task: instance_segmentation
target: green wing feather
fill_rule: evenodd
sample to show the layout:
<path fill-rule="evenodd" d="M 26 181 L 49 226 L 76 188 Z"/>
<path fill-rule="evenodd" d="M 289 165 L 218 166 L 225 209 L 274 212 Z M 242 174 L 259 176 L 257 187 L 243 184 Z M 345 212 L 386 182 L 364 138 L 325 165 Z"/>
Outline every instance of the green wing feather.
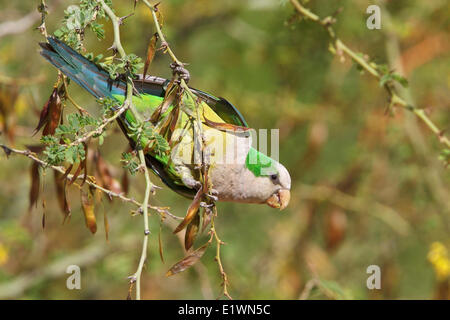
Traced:
<path fill-rule="evenodd" d="M 126 82 L 119 80 L 111 80 L 108 73 L 98 65 L 90 61 L 56 38 L 48 37 L 48 43 L 41 43 L 42 50 L 40 54 L 63 73 L 88 91 L 98 99 L 109 97 L 116 99 L 119 103 L 123 103 L 125 94 Z M 137 110 L 145 116 L 150 116 L 163 100 L 169 80 L 155 77 L 149 77 L 144 80 L 136 80 L 135 87 L 139 94 L 133 97 L 133 103 Z M 233 105 L 223 98 L 218 98 L 196 89 L 191 89 L 207 103 L 205 114 L 210 120 L 223 122 L 245 127 L 249 127 L 242 115 Z M 147 165 L 173 190 L 188 197 L 193 197 L 195 192 L 184 186 L 170 162 L 169 155 L 146 154 Z M 135 120 L 132 113 L 128 111 L 117 121 L 126 135 L 128 133 L 127 126 L 134 124 Z M 256 165 L 249 164 L 255 174 L 261 174 L 262 167 L 258 169 L 258 161 Z M 133 146 L 136 142 L 127 137 Z"/>

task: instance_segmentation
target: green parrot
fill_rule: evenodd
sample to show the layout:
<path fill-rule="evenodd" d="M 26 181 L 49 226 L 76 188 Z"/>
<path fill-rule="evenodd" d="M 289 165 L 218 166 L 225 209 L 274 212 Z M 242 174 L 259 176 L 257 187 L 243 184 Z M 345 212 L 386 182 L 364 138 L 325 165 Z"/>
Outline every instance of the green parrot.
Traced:
<path fill-rule="evenodd" d="M 291 183 L 290 175 L 283 165 L 252 147 L 252 136 L 245 120 L 239 111 L 225 99 L 216 97 L 196 89 L 191 89 L 199 99 L 198 109 L 192 107 L 196 102 L 186 94 L 182 94 L 182 104 L 185 108 L 174 117 L 174 104 L 164 106 L 165 110 L 161 110 L 164 98 L 168 93 L 169 80 L 151 76 L 145 78 L 135 79 L 135 91 L 132 101 L 137 111 L 146 119 L 150 119 L 158 108 L 161 114 L 160 120 L 154 124 L 157 129 L 171 125 L 170 136 L 166 133 L 163 137 L 172 143 L 170 152 L 161 154 L 147 149 L 145 156 L 147 165 L 169 188 L 186 197 L 194 198 L 202 186 L 199 177 L 202 160 L 207 162 L 209 169 L 208 175 L 213 197 L 220 201 L 251 203 L 265 203 L 274 208 L 284 209 L 289 204 Z M 126 81 L 111 79 L 107 71 L 78 53 L 61 41 L 53 37 L 48 37 L 48 43 L 41 43 L 41 55 L 68 77 L 85 89 L 98 99 L 113 98 L 119 106 L 124 102 L 126 93 Z M 136 139 L 130 135 L 130 129 L 137 121 L 128 109 L 118 119 L 118 124 L 126 135 L 132 147 L 136 147 Z M 194 134 L 195 125 L 198 131 L 201 135 Z"/>

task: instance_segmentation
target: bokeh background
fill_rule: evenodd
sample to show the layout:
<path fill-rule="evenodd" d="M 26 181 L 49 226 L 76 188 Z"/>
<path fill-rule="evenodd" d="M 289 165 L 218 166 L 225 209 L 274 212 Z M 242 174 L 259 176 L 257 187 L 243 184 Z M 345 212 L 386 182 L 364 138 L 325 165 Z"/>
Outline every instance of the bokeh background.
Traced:
<path fill-rule="evenodd" d="M 438 158 L 441 147 L 435 135 L 404 110 L 386 113 L 387 96 L 376 80 L 360 72 L 348 58 L 343 61 L 329 53 L 327 33 L 314 23 L 293 18 L 293 8 L 288 1 L 254 0 L 250 1 L 166 0 L 159 5 L 164 17 L 163 31 L 177 56 L 189 65 L 192 86 L 226 98 L 238 107 L 253 128 L 280 128 L 280 160 L 292 174 L 292 201 L 283 213 L 262 205 L 218 204 L 217 230 L 226 244 L 222 249 L 222 259 L 229 278 L 231 296 L 240 299 L 449 299 L 449 269 L 450 221 L 449 172 Z M 7 157 L 2 153 L 0 157 L 0 298 L 49 299 L 125 299 L 128 291 L 127 277 L 135 272 L 140 255 L 142 236 L 142 217 L 129 215 L 135 206 L 115 200 L 111 202 L 105 197 L 95 208 L 99 227 L 95 236 L 86 228 L 80 207 L 78 187 L 69 188 L 72 221 L 64 224 L 56 198 L 52 171 L 47 169 L 43 175 L 44 187 L 36 208 L 29 210 L 30 160 L 19 155 Z M 449 1 L 400 0 L 384 2 L 381 30 L 368 30 L 366 26 L 368 0 L 308 1 L 307 6 L 323 17 L 343 8 L 334 26 L 340 38 L 356 51 L 364 52 L 376 62 L 386 63 L 409 78 L 409 88 L 402 94 L 418 106 L 426 109 L 432 119 L 443 129 L 450 125 L 450 86 Z M 2 112 L 0 142 L 23 149 L 39 142 L 40 133 L 32 138 L 40 110 L 51 92 L 57 73 L 38 53 L 38 43 L 44 39 L 35 29 L 39 24 L 39 15 L 34 13 L 39 1 L 0 1 L 0 93 Z M 165 263 L 160 260 L 158 246 L 159 218 L 154 212 L 150 218 L 151 230 L 148 263 L 143 274 L 143 299 L 192 299 L 217 298 L 221 281 L 212 246 L 196 267 L 167 279 L 164 273 L 184 255 L 180 241 L 164 223 L 161 236 L 163 244 Z M 122 41 L 127 52 L 145 57 L 147 45 L 154 29 L 149 10 L 139 4 L 134 14 L 122 27 Z M 119 155 L 127 148 L 126 138 L 115 128 L 98 148 L 119 183 L 124 173 Z M 162 187 L 151 200 L 154 205 L 169 206 L 172 213 L 183 216 L 190 202 L 167 189 L 154 175 L 152 180 Z M 48 0 L 47 28 L 50 34 L 59 27 L 66 7 L 78 1 Z M 100 43 L 88 32 L 86 43 L 87 50 L 103 54 L 111 44 L 112 27 L 105 21 L 107 38 Z M 81 266 L 81 290 L 67 290 L 65 268 L 72 263 Z M 94 114 L 98 107 L 92 98 L 73 83 L 69 88 L 73 98 Z M 158 53 L 150 69 L 151 74 L 170 78 L 169 58 Z M 381 290 L 367 290 L 368 265 L 378 265 L 381 269 Z M 139 175 L 130 178 L 129 197 L 143 198 L 144 178 Z M 133 11 L 133 0 L 114 0 L 117 15 L 124 16 Z M 105 238 L 103 215 L 106 211 L 109 219 L 109 242 Z M 46 226 L 42 228 L 42 198 L 46 203 Z M 208 238 L 204 234 L 195 244 L 200 245 Z M 75 111 L 68 102 L 67 109 Z"/>

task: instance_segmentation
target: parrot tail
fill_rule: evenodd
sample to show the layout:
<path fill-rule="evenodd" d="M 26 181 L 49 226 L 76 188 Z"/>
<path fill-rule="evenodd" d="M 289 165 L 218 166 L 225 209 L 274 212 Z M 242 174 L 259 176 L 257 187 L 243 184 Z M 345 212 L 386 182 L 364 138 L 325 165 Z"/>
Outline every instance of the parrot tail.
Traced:
<path fill-rule="evenodd" d="M 40 43 L 42 50 L 40 54 L 64 74 L 89 92 L 98 99 L 106 97 L 113 97 L 113 95 L 124 95 L 126 90 L 126 86 L 125 82 L 119 80 L 115 81 L 110 78 L 109 73 L 74 50 L 58 39 L 53 37 L 47 37 L 48 43 Z"/>

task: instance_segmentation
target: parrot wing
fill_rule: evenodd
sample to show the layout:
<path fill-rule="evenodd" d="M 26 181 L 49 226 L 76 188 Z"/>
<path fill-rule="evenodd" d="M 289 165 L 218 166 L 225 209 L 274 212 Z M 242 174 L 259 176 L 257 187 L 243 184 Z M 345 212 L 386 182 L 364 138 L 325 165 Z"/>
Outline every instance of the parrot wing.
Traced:
<path fill-rule="evenodd" d="M 109 77 L 109 73 L 101 67 L 83 56 L 68 46 L 60 40 L 53 37 L 47 37 L 48 43 L 41 43 L 42 50 L 40 54 L 72 80 L 81 86 L 98 99 L 107 97 L 114 98 L 122 104 L 125 98 L 126 84 L 123 80 L 113 80 Z M 145 114 L 151 114 L 163 101 L 169 80 L 152 76 L 146 77 L 142 82 L 142 78 L 135 80 L 135 88 L 139 94 L 133 96 L 133 102 L 137 110 Z M 223 98 L 218 98 L 200 90 L 192 89 L 206 104 L 204 111 L 208 118 L 216 122 L 228 123 L 239 126 L 248 127 L 247 123 L 242 115 L 233 105 Z M 146 153 L 146 163 L 160 178 L 169 188 L 182 195 L 191 198 L 195 195 L 195 190 L 185 186 L 170 162 L 169 155 L 159 155 Z M 136 142 L 129 137 L 127 127 L 136 121 L 128 110 L 118 121 L 119 125 L 127 137 L 132 147 L 136 147 Z"/>

